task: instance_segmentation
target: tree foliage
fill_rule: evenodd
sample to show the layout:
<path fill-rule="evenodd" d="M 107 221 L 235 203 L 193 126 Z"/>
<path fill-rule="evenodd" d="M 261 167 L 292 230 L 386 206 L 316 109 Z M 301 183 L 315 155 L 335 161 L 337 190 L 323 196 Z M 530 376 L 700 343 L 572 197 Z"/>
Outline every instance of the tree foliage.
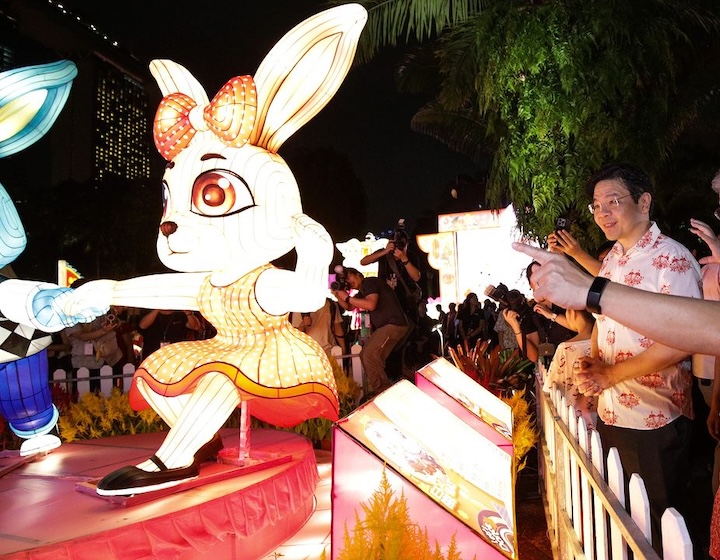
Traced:
<path fill-rule="evenodd" d="M 571 217 L 575 233 L 591 248 L 599 241 L 599 231 L 592 227 L 582 186 L 593 170 L 610 161 L 631 161 L 647 169 L 658 182 L 657 209 L 670 211 L 675 193 L 707 187 L 720 153 L 717 130 L 720 105 L 718 99 L 720 4 L 706 0 L 524 0 L 501 0 L 493 2 L 426 0 L 390 0 L 364 3 L 370 10 L 363 54 L 401 39 L 421 45 L 410 50 L 398 71 L 399 85 L 408 90 L 429 92 L 431 99 L 412 120 L 414 130 L 434 137 L 476 161 L 490 159 L 487 187 L 488 202 L 495 207 L 512 201 L 525 234 L 539 238 L 551 231 L 558 216 Z M 686 150 L 701 138 L 704 149 L 692 155 Z M 691 174 L 702 183 L 683 178 Z"/>

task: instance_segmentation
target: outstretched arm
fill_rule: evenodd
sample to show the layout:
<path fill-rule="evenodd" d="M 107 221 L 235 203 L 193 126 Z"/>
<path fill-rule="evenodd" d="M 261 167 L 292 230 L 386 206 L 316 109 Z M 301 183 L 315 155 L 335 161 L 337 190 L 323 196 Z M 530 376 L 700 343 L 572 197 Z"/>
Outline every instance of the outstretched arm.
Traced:
<path fill-rule="evenodd" d="M 593 275 L 598 275 L 602 262 L 595 258 L 584 250 L 576 239 L 567 230 L 559 230 L 548 235 L 548 244 L 550 252 L 563 253 L 571 257 L 586 270 Z"/>
<path fill-rule="evenodd" d="M 603 314 L 644 335 L 664 345 L 690 353 L 713 353 L 720 356 L 720 346 L 716 343 L 720 338 L 720 303 L 692 298 L 654 293 L 610 282 L 602 292 L 600 303 Z M 541 264 L 533 273 L 533 280 L 536 286 L 534 292 L 537 299 L 547 299 L 563 307 L 571 309 L 585 309 L 588 293 L 594 278 L 585 273 L 562 256 L 520 243 L 513 243 L 513 248 L 529 256 Z"/>

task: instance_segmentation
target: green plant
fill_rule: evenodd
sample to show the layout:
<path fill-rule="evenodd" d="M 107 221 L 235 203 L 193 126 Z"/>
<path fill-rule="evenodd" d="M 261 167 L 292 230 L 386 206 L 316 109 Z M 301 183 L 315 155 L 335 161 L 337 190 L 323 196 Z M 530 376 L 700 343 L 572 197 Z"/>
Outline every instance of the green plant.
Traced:
<path fill-rule="evenodd" d="M 489 341 L 478 341 L 475 347 L 466 354 L 459 345 L 457 351 L 450 348 L 450 355 L 456 367 L 486 388 L 499 394 L 508 388 L 522 388 L 532 377 L 533 363 L 527 359 L 520 356 L 517 350 L 501 350 L 499 346 L 489 348 Z"/>
<path fill-rule="evenodd" d="M 155 432 L 164 430 L 168 427 L 153 410 L 149 408 L 141 411 L 134 411 L 130 406 L 127 394 L 123 393 L 115 387 L 108 398 L 101 394 L 90 393 L 84 394 L 78 402 L 70 404 L 69 408 L 61 414 L 59 421 L 60 435 L 64 442 L 71 442 L 75 440 L 94 439 L 113 436 Z"/>

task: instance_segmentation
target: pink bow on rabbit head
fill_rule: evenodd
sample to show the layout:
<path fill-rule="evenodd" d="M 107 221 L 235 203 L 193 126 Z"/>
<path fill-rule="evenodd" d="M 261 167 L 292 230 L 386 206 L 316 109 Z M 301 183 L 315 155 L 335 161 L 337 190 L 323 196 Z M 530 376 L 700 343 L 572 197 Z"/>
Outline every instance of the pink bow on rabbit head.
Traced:
<path fill-rule="evenodd" d="M 257 103 L 257 93 L 252 76 L 240 76 L 229 80 L 208 105 L 201 106 L 188 95 L 179 92 L 167 94 L 162 100 L 155 117 L 153 133 L 157 149 L 166 160 L 171 161 L 190 143 L 198 131 L 210 130 L 219 139 L 229 146 L 241 147 L 248 142 L 255 122 Z"/>
<path fill-rule="evenodd" d="M 276 153 L 283 142 L 321 110 L 337 91 L 351 65 L 359 36 L 367 17 L 364 9 L 355 3 L 326 10 L 306 20 L 287 33 L 266 56 L 254 76 L 242 76 L 231 79 L 210 102 L 203 88 L 187 69 L 169 60 L 154 60 L 149 67 L 164 96 L 155 118 L 154 135 L 157 148 L 169 162 L 164 176 L 165 206 L 157 246 L 159 256 L 165 265 L 175 270 L 187 272 L 213 271 L 213 282 L 230 282 L 253 269 L 280 257 L 303 242 L 306 226 L 301 226 L 302 206 L 296 181 L 286 163 Z M 321 259 L 331 258 L 332 244 L 328 237 L 328 247 L 318 252 Z"/>

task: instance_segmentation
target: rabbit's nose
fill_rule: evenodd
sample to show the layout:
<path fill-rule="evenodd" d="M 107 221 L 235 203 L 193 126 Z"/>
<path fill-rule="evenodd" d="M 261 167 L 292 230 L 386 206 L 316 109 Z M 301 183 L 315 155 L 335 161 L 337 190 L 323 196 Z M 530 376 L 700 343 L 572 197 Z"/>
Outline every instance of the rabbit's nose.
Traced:
<path fill-rule="evenodd" d="M 160 230 L 162 234 L 166 237 L 168 237 L 176 231 L 178 227 L 176 223 L 172 221 L 165 221 L 160 226 Z"/>

